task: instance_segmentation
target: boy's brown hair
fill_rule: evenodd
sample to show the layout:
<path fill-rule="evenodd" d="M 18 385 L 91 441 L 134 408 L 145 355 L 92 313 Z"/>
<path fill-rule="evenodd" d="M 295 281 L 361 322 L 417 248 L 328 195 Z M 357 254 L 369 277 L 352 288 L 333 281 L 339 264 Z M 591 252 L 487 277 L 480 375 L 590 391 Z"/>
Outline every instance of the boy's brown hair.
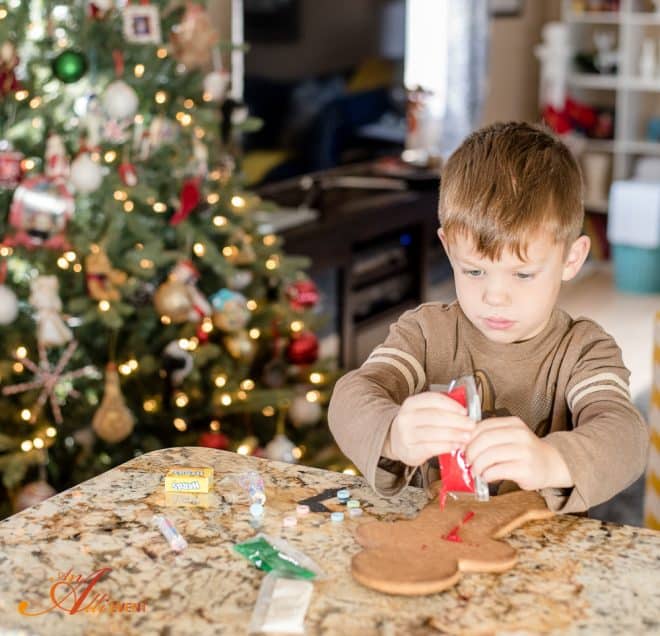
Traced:
<path fill-rule="evenodd" d="M 498 259 L 505 249 L 524 259 L 528 242 L 541 232 L 567 248 L 581 233 L 584 218 L 582 178 L 577 162 L 567 147 L 547 128 L 527 123 L 509 122 L 490 125 L 472 133 L 449 158 L 442 171 L 439 209 L 440 223 L 449 243 L 457 234 L 470 238 L 479 252 L 492 260 Z"/>

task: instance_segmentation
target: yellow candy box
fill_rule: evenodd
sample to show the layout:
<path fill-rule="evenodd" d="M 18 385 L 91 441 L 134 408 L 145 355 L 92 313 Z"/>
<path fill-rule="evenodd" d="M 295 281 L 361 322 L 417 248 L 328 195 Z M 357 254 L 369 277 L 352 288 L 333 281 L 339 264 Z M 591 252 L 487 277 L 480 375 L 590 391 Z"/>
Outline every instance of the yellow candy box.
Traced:
<path fill-rule="evenodd" d="M 165 491 L 179 493 L 208 493 L 211 487 L 213 478 L 213 468 L 205 467 L 173 466 L 168 471 L 165 477 Z"/>

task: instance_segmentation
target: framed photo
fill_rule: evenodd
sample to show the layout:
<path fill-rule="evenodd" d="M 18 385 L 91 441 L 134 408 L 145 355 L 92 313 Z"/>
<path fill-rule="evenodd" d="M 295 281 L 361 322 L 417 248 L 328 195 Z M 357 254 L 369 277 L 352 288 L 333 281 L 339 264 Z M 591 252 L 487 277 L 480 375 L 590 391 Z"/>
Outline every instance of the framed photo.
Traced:
<path fill-rule="evenodd" d="M 523 0 L 489 0 L 489 10 L 492 17 L 518 17 L 522 15 L 523 11 Z"/>
<path fill-rule="evenodd" d="M 144 44 L 148 43 L 159 44 L 161 41 L 161 32 L 160 17 L 158 6 L 149 4 L 131 5 L 129 4 L 123 8 L 123 30 L 126 40 L 133 43 Z"/>

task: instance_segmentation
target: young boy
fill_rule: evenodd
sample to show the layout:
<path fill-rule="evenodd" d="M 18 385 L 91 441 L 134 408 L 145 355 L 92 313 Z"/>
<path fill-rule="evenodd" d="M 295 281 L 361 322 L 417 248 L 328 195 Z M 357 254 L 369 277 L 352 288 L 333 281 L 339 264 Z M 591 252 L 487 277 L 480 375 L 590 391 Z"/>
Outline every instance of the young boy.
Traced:
<path fill-rule="evenodd" d="M 584 511 L 614 496 L 642 474 L 648 447 L 648 428 L 630 401 L 627 370 L 614 339 L 588 318 L 572 318 L 555 306 L 561 283 L 577 275 L 590 250 L 589 238 L 580 234 L 583 222 L 582 185 L 579 169 L 568 149 L 545 129 L 521 122 L 491 125 L 470 135 L 448 160 L 441 175 L 439 236 L 453 268 L 457 299 L 453 304 L 427 303 L 404 314 L 391 328 L 386 342 L 375 349 L 362 367 L 347 374 L 337 383 L 330 403 L 329 424 L 337 443 L 381 495 L 392 496 L 409 484 L 425 486 L 438 478 L 437 455 L 462 447 L 475 474 L 482 476 L 497 495 L 517 488 L 540 491 L 550 509 L 563 513 Z M 445 384 L 464 374 L 474 374 L 480 386 L 484 421 L 474 425 L 463 407 L 445 395 L 427 390 L 431 384 Z"/>

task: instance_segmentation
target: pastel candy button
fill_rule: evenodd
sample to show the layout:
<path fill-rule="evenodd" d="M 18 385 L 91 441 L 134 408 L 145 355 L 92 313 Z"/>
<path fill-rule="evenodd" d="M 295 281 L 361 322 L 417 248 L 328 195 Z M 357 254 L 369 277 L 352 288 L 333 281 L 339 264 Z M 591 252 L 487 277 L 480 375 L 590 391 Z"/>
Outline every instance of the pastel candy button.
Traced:
<path fill-rule="evenodd" d="M 353 508 L 349 509 L 349 515 L 351 518 L 360 516 L 364 513 L 362 509 L 358 507 L 359 508 Z"/>
<path fill-rule="evenodd" d="M 337 498 L 343 501 L 348 500 L 350 497 L 350 493 L 348 489 L 342 489 L 338 491 L 337 492 Z"/>
<path fill-rule="evenodd" d="M 310 508 L 308 505 L 304 504 L 298 504 L 296 508 L 296 514 L 299 516 L 304 516 L 310 513 Z"/>
<path fill-rule="evenodd" d="M 282 521 L 282 525 L 285 527 L 293 527 L 297 525 L 297 518 L 294 516 L 285 516 Z"/>
<path fill-rule="evenodd" d="M 332 512 L 331 515 L 331 521 L 334 522 L 342 522 L 344 519 L 344 513 L 342 512 Z"/>
<path fill-rule="evenodd" d="M 351 499 L 347 501 L 347 508 L 351 509 L 360 507 L 360 502 L 355 499 Z"/>
<path fill-rule="evenodd" d="M 255 517 L 259 517 L 263 516 L 264 512 L 264 507 L 262 504 L 258 503 L 252 503 L 249 509 L 251 516 Z"/>

